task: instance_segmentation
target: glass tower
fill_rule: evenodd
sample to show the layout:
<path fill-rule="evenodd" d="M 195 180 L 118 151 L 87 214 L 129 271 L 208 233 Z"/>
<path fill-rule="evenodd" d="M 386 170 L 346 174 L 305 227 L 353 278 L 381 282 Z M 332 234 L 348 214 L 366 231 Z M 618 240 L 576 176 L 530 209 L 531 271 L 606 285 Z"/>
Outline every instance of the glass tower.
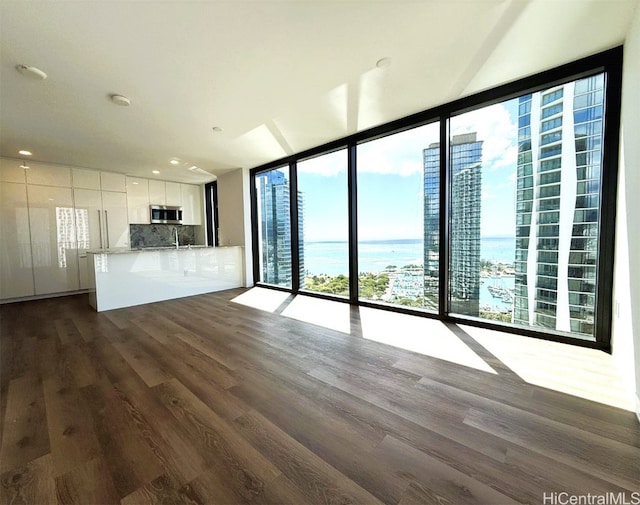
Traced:
<path fill-rule="evenodd" d="M 604 75 L 600 74 L 519 98 L 519 149 L 517 169 L 516 220 L 516 270 L 514 312 L 514 323 L 543 327 L 593 338 L 594 324 L 599 218 L 599 200 L 602 157 L 601 148 L 603 137 Z"/>
<path fill-rule="evenodd" d="M 440 228 L 439 224 L 440 214 L 440 168 L 439 143 L 431 143 L 428 148 L 423 150 L 424 172 L 424 287 L 424 294 L 425 306 L 428 300 L 432 302 L 433 308 L 437 308 L 437 303 L 439 296 L 439 238 Z"/>
<path fill-rule="evenodd" d="M 290 287 L 292 283 L 291 224 L 290 215 L 290 188 L 288 178 L 282 170 L 272 170 L 257 177 L 260 224 L 260 260 L 262 276 L 261 281 L 266 283 Z M 297 199 L 299 211 L 299 238 L 301 250 L 299 259 L 300 265 L 299 272 L 302 277 L 304 273 L 303 237 L 303 195 L 298 191 Z"/>
<path fill-rule="evenodd" d="M 273 170 L 259 177 L 259 193 L 261 224 L 261 245 L 262 281 L 271 284 L 287 286 L 291 286 L 291 230 L 289 214 L 289 208 L 290 194 L 288 181 L 284 173 L 278 170 Z"/>
<path fill-rule="evenodd" d="M 475 316 L 479 315 L 480 273 L 480 248 L 482 141 L 477 141 L 477 134 L 474 132 L 452 136 L 450 147 L 451 201 L 456 203 L 451 206 L 450 223 L 450 263 L 449 267 L 450 289 L 450 312 Z M 425 298 L 430 295 L 432 290 L 437 290 L 436 280 L 438 274 L 439 258 L 439 143 L 433 143 L 423 153 L 424 165 L 425 199 L 424 235 L 425 241 Z"/>

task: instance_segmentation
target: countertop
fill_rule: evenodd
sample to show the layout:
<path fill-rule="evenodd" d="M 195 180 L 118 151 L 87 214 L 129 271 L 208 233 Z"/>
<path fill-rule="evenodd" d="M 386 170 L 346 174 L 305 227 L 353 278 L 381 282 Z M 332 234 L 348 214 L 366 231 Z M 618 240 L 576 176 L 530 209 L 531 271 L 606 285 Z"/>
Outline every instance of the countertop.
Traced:
<path fill-rule="evenodd" d="M 184 251 L 204 249 L 226 249 L 238 247 L 243 247 L 241 246 L 218 246 L 218 247 L 202 245 L 185 245 L 178 248 L 174 246 L 162 246 L 127 249 L 92 250 L 87 251 L 87 253 L 98 254 L 125 254 L 145 252 L 170 251 Z"/>

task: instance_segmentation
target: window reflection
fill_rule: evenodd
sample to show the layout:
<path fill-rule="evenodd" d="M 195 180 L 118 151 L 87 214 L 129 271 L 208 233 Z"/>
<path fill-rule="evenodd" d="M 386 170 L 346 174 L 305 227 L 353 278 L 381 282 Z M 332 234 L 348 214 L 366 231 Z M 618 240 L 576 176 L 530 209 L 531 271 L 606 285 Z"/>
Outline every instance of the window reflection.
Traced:
<path fill-rule="evenodd" d="M 76 249 L 75 236 L 75 223 L 74 219 L 75 211 L 74 207 L 56 207 L 56 224 L 57 250 L 58 268 L 67 268 L 67 256 L 66 251 Z"/>

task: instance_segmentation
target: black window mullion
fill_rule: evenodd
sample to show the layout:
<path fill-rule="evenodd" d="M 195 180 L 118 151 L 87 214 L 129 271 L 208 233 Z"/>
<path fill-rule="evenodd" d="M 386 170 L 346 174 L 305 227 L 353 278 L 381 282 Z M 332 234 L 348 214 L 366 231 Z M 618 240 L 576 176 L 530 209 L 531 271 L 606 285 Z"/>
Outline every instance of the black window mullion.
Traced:
<path fill-rule="evenodd" d="M 440 203 L 439 212 L 439 285 L 439 317 L 444 318 L 448 315 L 449 309 L 449 258 L 450 252 L 449 248 L 450 226 L 450 180 L 449 161 L 450 157 L 449 138 L 449 116 L 440 119 L 440 170 L 439 193 Z"/>
<path fill-rule="evenodd" d="M 289 164 L 289 183 L 290 217 L 290 225 L 291 235 L 290 239 L 291 255 L 291 270 L 292 292 L 298 294 L 301 282 L 300 281 L 299 241 L 298 228 L 298 200 L 297 167 L 297 163 L 294 161 Z"/>
<path fill-rule="evenodd" d="M 351 143 L 348 147 L 348 203 L 349 255 L 349 302 L 355 305 L 358 301 L 358 293 L 359 289 L 358 282 L 358 248 L 357 225 L 357 172 L 356 168 L 357 158 L 357 149 L 355 143 Z"/>
<path fill-rule="evenodd" d="M 617 141 L 620 132 L 621 99 L 622 77 L 622 64 L 620 60 L 616 60 L 616 65 L 612 63 L 606 74 L 603 154 L 602 167 L 599 240 L 598 249 L 598 270 L 595 319 L 595 333 L 596 341 L 604 348 L 610 351 L 611 347 L 611 323 L 613 315 L 612 305 L 613 301 L 613 282 L 610 281 L 614 276 L 615 232 L 617 191 L 618 183 L 618 153 L 619 145 Z"/>

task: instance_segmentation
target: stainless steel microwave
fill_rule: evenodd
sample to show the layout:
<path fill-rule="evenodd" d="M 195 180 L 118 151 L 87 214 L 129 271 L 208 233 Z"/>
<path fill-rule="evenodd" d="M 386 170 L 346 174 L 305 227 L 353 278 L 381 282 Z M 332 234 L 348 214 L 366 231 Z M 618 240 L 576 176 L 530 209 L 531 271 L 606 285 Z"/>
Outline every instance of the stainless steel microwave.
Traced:
<path fill-rule="evenodd" d="M 182 224 L 182 219 L 183 211 L 182 207 L 157 205 L 150 205 L 150 222 L 153 224 Z"/>

